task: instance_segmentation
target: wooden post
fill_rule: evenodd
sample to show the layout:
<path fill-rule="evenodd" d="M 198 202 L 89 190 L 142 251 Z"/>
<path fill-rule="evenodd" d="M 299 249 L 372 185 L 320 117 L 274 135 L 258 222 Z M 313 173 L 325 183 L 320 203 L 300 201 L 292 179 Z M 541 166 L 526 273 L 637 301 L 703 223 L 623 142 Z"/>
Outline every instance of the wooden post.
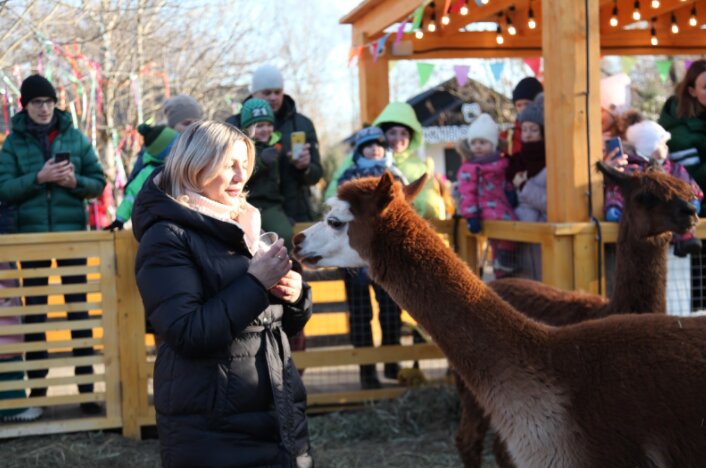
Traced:
<path fill-rule="evenodd" d="M 547 147 L 547 199 L 548 221 L 556 223 L 589 221 L 590 217 L 588 206 L 589 162 L 587 158 L 590 143 L 591 159 L 590 163 L 591 171 L 596 160 L 601 157 L 600 101 L 599 91 L 600 69 L 600 57 L 599 0 L 543 0 L 542 5 L 543 44 L 545 87 L 545 135 Z M 600 185 L 594 185 L 593 200 L 600 199 Z M 594 207 L 594 216 L 600 207 Z M 591 174 L 596 181 L 597 176 Z"/>
<path fill-rule="evenodd" d="M 361 115 L 360 114 L 361 123 L 371 124 L 389 102 L 389 90 L 388 57 L 386 52 L 377 57 L 375 63 L 373 63 L 373 56 L 367 48 L 360 55 L 358 60 L 359 82 L 359 92 Z M 354 28 L 354 38 L 357 33 Z"/>
<path fill-rule="evenodd" d="M 120 231 L 115 234 L 116 272 L 118 316 L 118 342 L 120 353 L 120 360 L 122 395 L 123 436 L 135 439 L 141 439 L 141 431 L 139 419 L 140 400 L 147 397 L 147 387 L 141 385 L 139 377 L 139 368 L 144 366 L 145 356 L 145 325 L 143 304 L 136 285 L 134 272 L 135 264 L 136 242 L 131 231 Z"/>

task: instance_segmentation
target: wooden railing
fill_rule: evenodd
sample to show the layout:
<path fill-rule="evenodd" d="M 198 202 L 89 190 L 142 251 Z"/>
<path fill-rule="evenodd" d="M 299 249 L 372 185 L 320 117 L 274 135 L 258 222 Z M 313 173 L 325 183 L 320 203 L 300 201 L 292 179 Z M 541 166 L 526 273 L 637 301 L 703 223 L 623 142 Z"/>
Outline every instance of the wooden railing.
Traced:
<path fill-rule="evenodd" d="M 0 236 L 0 262 L 20 263 L 28 260 L 88 258 L 87 266 L 56 267 L 36 269 L 23 268 L 0 271 L 0 279 L 16 279 L 49 276 L 49 285 L 31 288 L 18 286 L 0 289 L 0 297 L 49 295 L 49 304 L 0 308 L 0 317 L 25 316 L 49 313 L 48 322 L 0 327 L 0 337 L 46 331 L 47 341 L 0 344 L 0 355 L 21 355 L 27 351 L 47 350 L 50 358 L 43 360 L 20 360 L 0 362 L 0 373 L 48 368 L 49 376 L 40 379 L 7 381 L 0 378 L 0 391 L 50 387 L 49 396 L 38 398 L 0 399 L 0 409 L 43 406 L 46 414 L 38 422 L 0 424 L 0 437 L 7 437 L 120 427 L 126 436 L 139 439 L 142 427 L 155 424 L 155 412 L 150 397 L 154 357 L 151 336 L 146 336 L 144 311 L 134 278 L 134 266 L 137 243 L 129 230 L 115 233 L 95 232 L 56 234 L 10 235 Z M 596 240 L 596 227 L 591 224 L 546 224 L 499 222 L 485 222 L 482 236 L 471 236 L 462 222 L 443 221 L 434 223 L 435 228 L 452 246 L 455 242 L 459 255 L 477 272 L 485 237 L 541 244 L 544 281 L 569 289 L 596 290 L 600 280 L 596 275 L 596 255 L 603 250 Z M 344 346 L 333 348 L 315 348 L 293 354 L 297 366 L 311 372 L 369 363 L 431 360 L 444 358 L 433 343 L 376 348 L 355 348 Z M 378 390 L 349 389 L 330 391 L 309 391 L 309 404 L 312 411 L 333 408 L 352 403 L 397 396 L 405 389 L 400 386 L 389 386 Z M 99 402 L 104 408 L 103 414 L 88 417 L 77 410 L 81 402 Z M 86 274 L 88 283 L 79 285 L 62 285 L 58 279 L 63 274 Z M 603 243 L 616 242 L 617 226 L 611 223 L 604 223 L 601 230 Z M 63 293 L 87 293 L 86 303 L 63 304 Z M 314 284 L 314 301 L 320 304 L 333 283 Z M 91 346 L 97 351 L 93 356 L 72 357 L 70 349 Z M 93 329 L 93 338 L 70 339 L 70 331 L 76 329 Z M 67 312 L 90 310 L 90 318 L 86 320 L 68 320 Z M 73 376 L 73 367 L 93 365 L 94 374 Z M 91 383 L 96 387 L 92 393 L 78 394 L 76 384 Z M 327 326 L 323 317 L 310 322 L 314 329 Z M 697 237 L 706 238 L 706 224 L 698 226 Z M 339 324 L 343 322 L 340 309 L 330 312 Z M 344 299 L 328 297 L 324 300 L 341 304 Z"/>

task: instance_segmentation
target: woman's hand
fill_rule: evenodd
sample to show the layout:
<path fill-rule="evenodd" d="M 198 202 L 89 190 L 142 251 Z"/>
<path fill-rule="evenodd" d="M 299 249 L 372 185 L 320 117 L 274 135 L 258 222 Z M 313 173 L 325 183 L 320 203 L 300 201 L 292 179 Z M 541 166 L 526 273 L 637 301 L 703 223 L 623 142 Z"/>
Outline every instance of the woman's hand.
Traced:
<path fill-rule="evenodd" d="M 270 293 L 287 303 L 295 303 L 300 298 L 303 285 L 302 276 L 293 270 L 290 270 L 278 281 L 270 291 Z"/>
<path fill-rule="evenodd" d="M 287 250 L 284 246 L 284 239 L 279 239 L 266 251 L 260 250 L 255 254 L 251 260 L 248 272 L 256 278 L 268 290 L 275 286 L 282 277 L 290 271 L 292 264 L 288 256 Z"/>

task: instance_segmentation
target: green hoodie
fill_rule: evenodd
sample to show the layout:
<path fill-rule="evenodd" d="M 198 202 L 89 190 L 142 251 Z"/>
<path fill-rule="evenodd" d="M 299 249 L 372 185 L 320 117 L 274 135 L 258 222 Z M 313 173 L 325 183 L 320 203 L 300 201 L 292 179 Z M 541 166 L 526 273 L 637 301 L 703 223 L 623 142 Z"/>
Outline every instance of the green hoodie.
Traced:
<path fill-rule="evenodd" d="M 130 219 L 135 200 L 142 187 L 153 171 L 164 164 L 164 160 L 151 155 L 146 149 L 142 157 L 143 167 L 125 188 L 124 197 L 116 212 L 116 219 L 124 223 Z"/>
<path fill-rule="evenodd" d="M 86 230 L 87 218 L 84 200 L 101 194 L 105 185 L 105 179 L 101 165 L 90 142 L 79 130 L 73 127 L 71 115 L 55 108 L 55 114 L 58 118 L 58 134 L 51 144 L 51 154 L 62 152 L 70 152 L 70 162 L 74 165 L 77 185 L 72 189 L 53 183 L 38 184 L 36 178 L 45 163 L 44 154 L 39 141 L 27 131 L 28 116 L 25 110 L 12 117 L 12 131 L 4 143 L 0 152 L 0 201 L 7 202 L 16 206 L 15 214 L 18 233 L 38 232 L 58 232 Z"/>
<path fill-rule="evenodd" d="M 671 153 L 685 150 L 694 149 L 697 151 L 700 162 L 693 165 L 685 165 L 689 173 L 696 181 L 701 188 L 706 190 L 706 112 L 702 113 L 699 117 L 689 118 L 680 118 L 676 116 L 677 101 L 676 97 L 672 96 L 666 102 L 661 112 L 658 122 L 664 128 L 671 133 L 671 138 L 667 143 Z"/>
<path fill-rule="evenodd" d="M 395 164 L 409 182 L 416 180 L 425 173 L 429 174 L 430 178 L 414 201 L 414 206 L 417 212 L 422 216 L 429 219 L 442 219 L 444 212 L 444 202 L 442 197 L 435 185 L 432 177 L 434 173 L 434 163 L 430 157 L 424 162 L 418 157 L 416 152 L 423 144 L 423 129 L 411 105 L 403 102 L 390 102 L 372 124 L 379 127 L 387 123 L 395 123 L 402 124 L 410 128 L 412 132 L 408 148 L 404 151 L 394 154 Z M 335 196 L 337 188 L 337 182 L 344 171 L 352 165 L 352 155 L 350 155 L 337 170 L 325 192 L 325 199 Z"/>

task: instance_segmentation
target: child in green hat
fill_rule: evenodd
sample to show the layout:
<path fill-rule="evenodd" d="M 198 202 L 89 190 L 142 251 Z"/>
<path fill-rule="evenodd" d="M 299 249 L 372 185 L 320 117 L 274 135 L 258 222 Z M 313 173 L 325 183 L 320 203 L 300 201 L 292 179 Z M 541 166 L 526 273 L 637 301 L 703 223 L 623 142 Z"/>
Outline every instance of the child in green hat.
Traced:
<path fill-rule="evenodd" d="M 283 206 L 283 198 L 280 187 L 279 157 L 281 149 L 279 132 L 274 132 L 274 114 L 268 102 L 257 98 L 252 98 L 245 101 L 241 110 L 241 129 L 255 142 L 256 152 L 256 159 L 254 171 L 246 186 L 248 202 L 260 210 L 263 230 L 276 232 L 285 241 L 285 245 L 290 248 L 293 235 L 292 225 L 285 213 Z"/>

